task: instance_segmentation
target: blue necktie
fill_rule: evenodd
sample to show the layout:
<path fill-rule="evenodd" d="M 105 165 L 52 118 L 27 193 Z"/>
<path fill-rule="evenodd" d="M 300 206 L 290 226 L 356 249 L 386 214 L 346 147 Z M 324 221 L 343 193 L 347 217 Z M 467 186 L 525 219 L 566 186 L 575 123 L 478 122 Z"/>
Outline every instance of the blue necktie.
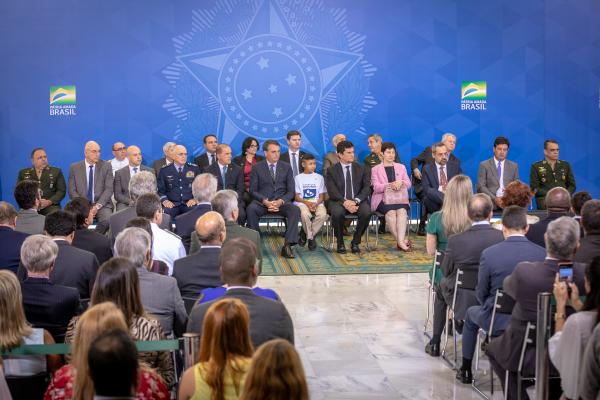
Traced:
<path fill-rule="evenodd" d="M 133 168 L 134 174 L 134 175 L 138 172 L 138 168 L 136 167 Z"/>
<path fill-rule="evenodd" d="M 501 178 L 502 170 L 502 165 L 500 161 L 499 161 L 497 165 L 497 171 L 498 179 L 500 182 Z"/>
<path fill-rule="evenodd" d="M 296 154 L 295 152 L 290 154 L 292 154 L 292 164 L 293 174 L 294 176 L 298 175 L 298 166 L 297 161 Z"/>
<path fill-rule="evenodd" d="M 270 170 L 272 179 L 274 182 L 276 178 L 275 173 L 275 164 L 270 164 Z"/>
<path fill-rule="evenodd" d="M 88 184 L 87 197 L 89 201 L 93 203 L 94 202 L 94 198 L 93 185 L 94 185 L 93 178 L 94 180 L 93 173 L 93 167 L 91 164 L 89 167 L 88 182 Z"/>
<path fill-rule="evenodd" d="M 226 189 L 226 180 L 227 166 L 223 166 L 222 171 L 222 175 L 223 189 Z"/>

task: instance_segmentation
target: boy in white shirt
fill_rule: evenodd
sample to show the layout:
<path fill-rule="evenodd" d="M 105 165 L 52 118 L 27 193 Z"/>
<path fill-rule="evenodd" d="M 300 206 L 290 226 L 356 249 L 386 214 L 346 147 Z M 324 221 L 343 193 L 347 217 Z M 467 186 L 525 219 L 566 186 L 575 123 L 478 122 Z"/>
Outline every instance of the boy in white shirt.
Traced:
<path fill-rule="evenodd" d="M 327 212 L 324 203 L 326 195 L 326 190 L 323 176 L 315 172 L 316 166 L 316 161 L 314 156 L 310 154 L 306 154 L 302 159 L 303 173 L 296 175 L 295 180 L 295 200 L 294 204 L 300 208 L 302 225 L 303 229 L 301 230 L 298 244 L 303 247 L 308 239 L 308 249 L 312 251 L 316 250 L 316 243 L 315 238 L 324 223 L 327 219 Z"/>

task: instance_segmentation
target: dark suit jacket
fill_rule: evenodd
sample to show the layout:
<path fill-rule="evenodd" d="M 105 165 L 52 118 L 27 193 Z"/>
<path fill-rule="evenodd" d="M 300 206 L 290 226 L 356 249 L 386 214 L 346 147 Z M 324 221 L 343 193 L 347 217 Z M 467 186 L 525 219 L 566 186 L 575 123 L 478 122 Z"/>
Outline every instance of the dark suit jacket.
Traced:
<path fill-rule="evenodd" d="M 424 166 L 422 172 L 422 178 L 421 183 L 424 196 L 432 198 L 439 198 L 441 203 L 443 200 L 443 193 L 438 190 L 440 185 L 438 177 L 437 168 L 436 164 L 433 162 Z M 462 174 L 462 170 L 459 163 L 449 162 L 446 165 L 446 173 L 448 182 L 456 175 Z"/>
<path fill-rule="evenodd" d="M 157 177 L 160 171 L 163 167 L 167 165 L 167 161 L 165 157 L 158 159 L 153 162 L 152 167 L 154 170 Z"/>
<path fill-rule="evenodd" d="M 113 192 L 113 178 L 112 167 L 110 162 L 100 160 L 96 164 L 94 171 L 94 202 L 101 204 L 109 209 L 113 208 L 112 198 Z M 70 198 L 80 197 L 87 198 L 87 181 L 88 171 L 86 170 L 85 159 L 70 165 L 68 181 L 68 190 Z"/>
<path fill-rule="evenodd" d="M 228 290 L 222 298 L 236 298 L 241 300 L 248 308 L 250 316 L 250 333 L 254 348 L 258 348 L 262 344 L 270 340 L 279 338 L 287 340 L 293 344 L 294 340 L 293 322 L 284 304 L 278 301 L 273 300 L 261 297 L 253 293 L 251 289 L 240 288 Z M 204 317 L 208 309 L 215 301 L 195 305 L 191 312 L 187 327 L 187 332 L 202 333 L 202 326 Z"/>
<path fill-rule="evenodd" d="M 423 167 L 426 165 L 434 163 L 434 160 L 431 147 L 427 147 L 417 156 L 411 159 L 410 163 L 411 171 L 412 171 L 416 168 Z M 452 153 L 451 153 L 448 161 L 460 165 L 460 160 Z"/>
<path fill-rule="evenodd" d="M 191 241 L 191 233 L 195 230 L 195 226 L 197 219 L 207 212 L 212 210 L 211 204 L 197 204 L 194 208 L 187 212 L 178 216 L 176 220 L 176 234 L 180 236 L 186 250 L 189 252 L 190 245 Z"/>
<path fill-rule="evenodd" d="M 488 347 L 488 351 L 503 368 L 510 371 L 516 371 L 521 351 L 525 331 L 528 322 L 537 323 L 537 297 L 539 293 L 546 292 L 552 293 L 555 276 L 559 271 L 558 261 L 546 259 L 545 261 L 519 263 L 511 274 L 504 279 L 503 290 L 516 301 L 507 330 L 500 336 L 492 340 Z M 580 293 L 585 293 L 584 284 L 584 276 L 585 264 L 575 263 L 573 270 L 573 281 L 578 287 Z M 524 372 L 532 372 L 532 357 L 526 357 Z"/>
<path fill-rule="evenodd" d="M 100 265 L 109 260 L 113 255 L 110 239 L 106 236 L 92 230 L 85 228 L 76 230 L 72 244 L 74 246 L 80 249 L 89 251 L 95 254 Z"/>
<path fill-rule="evenodd" d="M 345 181 L 343 169 L 341 163 L 337 163 L 329 168 L 325 180 L 329 201 L 341 203 L 345 202 Z M 362 202 L 368 199 L 371 193 L 371 186 L 370 169 L 364 167 L 355 162 L 351 166 L 352 176 L 352 183 L 354 191 L 354 197 L 359 199 Z"/>
<path fill-rule="evenodd" d="M 600 256 L 600 233 L 592 233 L 594 234 L 589 234 L 580 240 L 580 246 L 575 254 L 574 261 L 578 262 L 587 263 L 591 263 L 594 257 Z"/>
<path fill-rule="evenodd" d="M 60 339 L 65 334 L 69 321 L 79 312 L 79 292 L 75 288 L 53 284 L 49 279 L 41 278 L 27 278 L 21 284 L 23 303 L 27 321 L 35 327 L 46 329 L 51 333 L 53 337 Z"/>
<path fill-rule="evenodd" d="M 135 205 L 132 205 L 111 215 L 109 219 L 109 236 L 111 244 L 115 245 L 114 244 L 116 237 L 121 231 L 125 229 L 126 224 L 131 220 L 137 217 Z M 168 214 L 164 213 L 161 224 L 159 228 L 171 231 L 171 218 Z"/>
<path fill-rule="evenodd" d="M 129 165 L 120 169 L 115 172 L 113 185 L 114 189 L 114 197 L 117 203 L 117 205 L 122 204 L 128 206 L 130 202 L 129 188 L 129 184 L 131 176 Z M 144 165 L 140 165 L 138 172 L 144 171 L 153 172 L 154 174 L 154 170 Z"/>
<path fill-rule="evenodd" d="M 202 248 L 196 253 L 175 261 L 173 271 L 173 276 L 176 280 L 182 297 L 189 298 L 197 298 L 202 290 L 206 288 L 222 286 L 223 284 L 220 277 L 219 264 L 220 248 Z"/>
<path fill-rule="evenodd" d="M 90 298 L 99 265 L 96 256 L 91 252 L 77 248 L 64 240 L 56 240 L 59 249 L 54 268 L 50 275 L 50 280 L 55 284 L 76 288 L 79 292 L 80 299 L 88 299 Z M 27 279 L 27 272 L 21 263 L 17 274 L 21 281 Z"/>
<path fill-rule="evenodd" d="M 207 152 L 204 153 L 194 158 L 194 163 L 199 167 L 201 172 L 205 172 L 205 170 L 210 164 L 208 154 Z M 216 160 L 216 152 L 215 154 L 215 162 Z"/>
<path fill-rule="evenodd" d="M 526 236 L 530 241 L 540 246 L 545 248 L 545 244 L 544 235 L 550 222 L 561 217 L 566 215 L 566 213 L 554 213 L 548 212 L 547 217 L 534 224 L 529 225 L 529 229 Z"/>
<path fill-rule="evenodd" d="M 302 161 L 304 157 L 307 153 L 304 153 L 306 152 L 300 150 L 298 156 L 298 173 L 303 173 Z M 281 153 L 280 160 L 283 161 L 287 162 L 291 166 L 290 156 L 288 151 L 286 150 L 287 151 Z"/>
<path fill-rule="evenodd" d="M 210 173 L 216 177 L 218 183 L 217 190 L 229 189 L 235 191 L 238 195 L 238 200 L 239 206 L 243 206 L 243 194 L 245 190 L 243 169 L 239 166 L 233 163 L 232 163 L 227 167 L 227 171 L 225 179 L 226 181 L 226 187 L 224 187 L 220 168 L 218 162 L 205 168 L 204 172 Z"/>
<path fill-rule="evenodd" d="M 29 235 L 25 233 L 17 231 L 5 226 L 0 226 L 0 269 L 7 269 L 16 273 L 20 262 L 20 250 L 24 241 Z"/>
<path fill-rule="evenodd" d="M 291 166 L 287 162 L 278 161 L 275 170 L 275 182 L 272 180 L 267 161 L 263 160 L 254 165 L 250 174 L 250 195 L 261 204 L 264 199 L 273 200 L 282 199 L 286 203 L 292 202 L 295 195 L 295 182 Z"/>
<path fill-rule="evenodd" d="M 495 298 L 497 290 L 502 289 L 504 280 L 507 276 L 511 274 L 519 262 L 528 261 L 544 261 L 546 254 L 545 249 L 529 241 L 526 237 L 518 236 L 512 236 L 499 243 L 489 247 L 482 252 L 479 267 L 477 291 L 477 298 L 482 307 L 483 319 L 484 323 L 482 327 L 487 330 L 489 326 Z M 506 316 L 506 321 L 502 321 L 505 328 L 509 316 Z"/>

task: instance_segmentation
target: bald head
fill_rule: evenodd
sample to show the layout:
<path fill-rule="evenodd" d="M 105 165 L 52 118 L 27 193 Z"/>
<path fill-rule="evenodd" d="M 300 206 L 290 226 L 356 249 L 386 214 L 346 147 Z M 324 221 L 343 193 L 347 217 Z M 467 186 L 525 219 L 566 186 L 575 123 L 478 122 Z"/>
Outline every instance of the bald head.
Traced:
<path fill-rule="evenodd" d="M 84 149 L 84 153 L 86 161 L 88 161 L 88 163 L 93 164 L 97 163 L 100 158 L 100 146 L 97 142 L 93 141 L 88 141 L 85 145 Z"/>
<path fill-rule="evenodd" d="M 132 145 L 127 148 L 127 156 L 129 161 L 129 165 L 133 167 L 138 167 L 141 165 L 142 157 L 141 151 L 139 147 L 134 145 Z"/>
<path fill-rule="evenodd" d="M 195 226 L 195 230 L 202 245 L 220 245 L 224 242 L 226 235 L 225 221 L 221 215 L 214 211 L 209 211 L 201 216 L 197 221 Z"/>
<path fill-rule="evenodd" d="M 570 205 L 571 197 L 569 193 L 565 188 L 559 187 L 555 187 L 550 190 L 547 194 L 545 200 L 547 211 L 567 213 L 570 209 Z"/>
<path fill-rule="evenodd" d="M 468 214 L 470 219 L 474 222 L 478 222 L 488 220 L 492 217 L 493 205 L 489 196 L 485 194 L 479 193 L 472 196 L 469 202 L 468 207 Z"/>
<path fill-rule="evenodd" d="M 187 150 L 185 146 L 181 145 L 176 145 L 174 148 L 173 155 L 172 155 L 174 162 L 178 164 L 179 165 L 183 165 L 187 163 Z"/>

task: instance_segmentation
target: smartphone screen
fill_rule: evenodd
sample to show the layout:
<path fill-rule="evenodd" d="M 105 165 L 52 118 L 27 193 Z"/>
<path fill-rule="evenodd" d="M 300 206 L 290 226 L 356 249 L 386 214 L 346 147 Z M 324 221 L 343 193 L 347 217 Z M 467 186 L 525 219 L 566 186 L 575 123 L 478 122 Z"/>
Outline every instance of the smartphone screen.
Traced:
<path fill-rule="evenodd" d="M 572 281 L 573 275 L 573 264 L 563 264 L 559 266 L 559 279 L 562 281 Z"/>

